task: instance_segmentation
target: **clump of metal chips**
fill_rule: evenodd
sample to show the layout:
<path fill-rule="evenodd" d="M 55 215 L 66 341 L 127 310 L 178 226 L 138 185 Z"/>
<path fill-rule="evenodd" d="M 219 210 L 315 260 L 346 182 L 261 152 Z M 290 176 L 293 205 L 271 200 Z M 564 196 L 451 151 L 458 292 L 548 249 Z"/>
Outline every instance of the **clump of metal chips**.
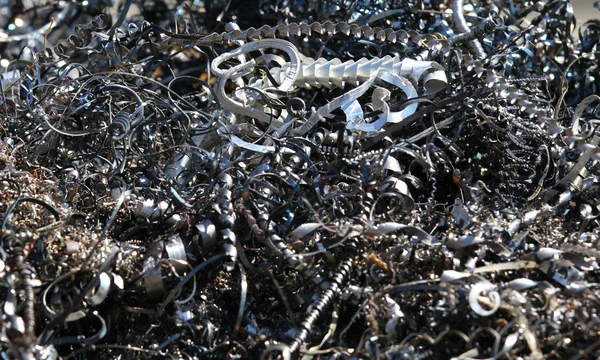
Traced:
<path fill-rule="evenodd" d="M 31 358 L 350 359 L 543 359 L 591 359 L 600 356 L 598 277 L 600 194 L 598 179 L 600 104 L 597 85 L 600 20 L 577 21 L 569 1 L 370 1 L 364 0 L 284 1 L 88 1 L 34 2 L 0 1 L 1 84 L 0 125 L 0 253 L 1 355 L 6 358 Z"/>

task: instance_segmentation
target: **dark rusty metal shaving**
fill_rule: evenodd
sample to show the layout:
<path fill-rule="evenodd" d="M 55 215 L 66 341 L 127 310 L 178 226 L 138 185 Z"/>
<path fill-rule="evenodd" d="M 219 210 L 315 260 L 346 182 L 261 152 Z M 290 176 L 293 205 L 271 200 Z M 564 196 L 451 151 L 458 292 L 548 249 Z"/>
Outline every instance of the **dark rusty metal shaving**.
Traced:
<path fill-rule="evenodd" d="M 169 358 L 194 359 L 593 359 L 600 357 L 599 224 L 600 99 L 598 95 L 600 20 L 578 23 L 569 1 L 480 0 L 199 1 L 22 1 L 0 0 L 1 93 L 0 120 L 0 353 L 3 359 Z"/>

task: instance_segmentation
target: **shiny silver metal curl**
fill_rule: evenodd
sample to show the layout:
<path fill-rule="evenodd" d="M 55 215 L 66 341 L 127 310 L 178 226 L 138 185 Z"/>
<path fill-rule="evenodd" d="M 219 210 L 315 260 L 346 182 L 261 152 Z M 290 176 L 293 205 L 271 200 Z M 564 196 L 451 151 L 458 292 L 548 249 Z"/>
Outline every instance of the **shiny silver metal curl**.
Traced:
<path fill-rule="evenodd" d="M 336 58 L 331 60 L 320 58 L 316 60 L 309 58 L 302 60 L 301 65 L 295 79 L 294 85 L 302 88 L 319 87 L 323 86 L 328 88 L 337 87 L 341 88 L 347 85 L 357 86 L 367 81 L 373 74 L 386 71 L 410 79 L 416 87 L 421 82 L 427 93 L 434 93 L 439 91 L 448 83 L 443 69 L 438 63 L 431 61 L 420 61 L 409 59 L 402 59 L 396 56 L 384 56 L 386 57 L 369 59 L 363 58 L 357 61 L 352 60 L 344 62 Z M 286 64 L 282 67 L 274 69 L 273 74 L 276 79 L 282 79 L 290 65 Z"/>

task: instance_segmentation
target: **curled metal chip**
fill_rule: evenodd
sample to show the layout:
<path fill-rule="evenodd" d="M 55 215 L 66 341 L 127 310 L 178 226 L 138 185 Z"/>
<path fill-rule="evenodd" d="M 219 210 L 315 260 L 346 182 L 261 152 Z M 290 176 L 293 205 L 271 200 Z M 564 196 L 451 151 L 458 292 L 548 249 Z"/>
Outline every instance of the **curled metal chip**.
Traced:
<path fill-rule="evenodd" d="M 168 238 L 164 243 L 165 249 L 169 258 L 170 259 L 179 260 L 172 263 L 176 270 L 180 273 L 186 272 L 187 267 L 186 265 L 187 261 L 187 257 L 184 244 L 180 236 L 179 235 L 175 235 Z"/>
<path fill-rule="evenodd" d="M 104 272 L 98 275 L 98 282 L 97 286 L 92 289 L 87 295 L 86 293 L 86 298 L 88 302 L 91 306 L 97 306 L 101 304 L 105 300 L 108 295 L 111 283 L 111 277 L 106 273 Z"/>

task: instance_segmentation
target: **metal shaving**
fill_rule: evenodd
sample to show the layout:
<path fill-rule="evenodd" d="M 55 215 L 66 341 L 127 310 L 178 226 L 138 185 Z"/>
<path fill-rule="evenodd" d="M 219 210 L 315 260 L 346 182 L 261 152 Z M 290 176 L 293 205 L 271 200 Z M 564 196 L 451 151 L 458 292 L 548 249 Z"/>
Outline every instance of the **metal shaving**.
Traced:
<path fill-rule="evenodd" d="M 578 22 L 568 1 L 478 0 L 172 1 L 24 1 L 0 0 L 1 91 L 0 122 L 0 354 L 3 359 L 422 359 L 594 359 L 600 357 L 599 239 L 600 78 L 600 20 Z"/>

